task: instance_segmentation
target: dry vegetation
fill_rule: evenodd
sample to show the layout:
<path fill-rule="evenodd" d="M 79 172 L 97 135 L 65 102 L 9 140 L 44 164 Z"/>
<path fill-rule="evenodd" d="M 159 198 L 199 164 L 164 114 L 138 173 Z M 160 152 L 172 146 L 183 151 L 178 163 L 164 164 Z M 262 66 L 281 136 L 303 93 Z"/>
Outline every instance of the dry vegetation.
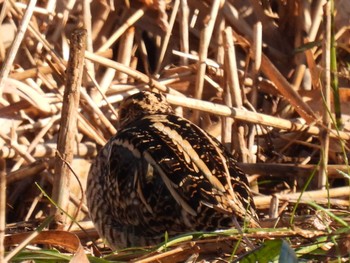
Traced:
<path fill-rule="evenodd" d="M 91 253 L 98 256 L 109 251 L 96 241 L 97 236 L 89 219 L 83 192 L 90 163 L 99 148 L 116 132 L 118 103 L 125 97 L 141 89 L 153 88 L 164 92 L 177 111 L 198 124 L 225 143 L 236 156 L 243 170 L 248 174 L 264 229 L 248 230 L 246 235 L 257 247 L 268 240 L 280 241 L 283 237 L 300 258 L 327 261 L 349 259 L 350 244 L 348 147 L 350 139 L 349 114 L 350 5 L 348 0 L 336 0 L 334 10 L 323 0 L 225 1 L 211 0 L 157 0 L 27 1 L 0 1 L 0 65 L 0 262 L 16 255 L 19 261 L 45 255 L 44 261 L 55 260 L 84 262 Z M 233 230 L 222 234 L 200 233 L 184 236 L 157 248 L 128 250 L 116 253 L 107 260 L 150 262 L 165 262 L 225 259 L 234 259 L 244 253 L 244 245 L 234 247 L 241 235 Z M 282 243 L 277 243 L 277 256 Z M 99 262 L 97 258 L 89 257 L 90 261 Z M 58 253 L 53 247 L 69 254 Z M 70 39 L 73 31 L 77 39 Z M 30 243 L 22 252 L 17 252 Z"/>

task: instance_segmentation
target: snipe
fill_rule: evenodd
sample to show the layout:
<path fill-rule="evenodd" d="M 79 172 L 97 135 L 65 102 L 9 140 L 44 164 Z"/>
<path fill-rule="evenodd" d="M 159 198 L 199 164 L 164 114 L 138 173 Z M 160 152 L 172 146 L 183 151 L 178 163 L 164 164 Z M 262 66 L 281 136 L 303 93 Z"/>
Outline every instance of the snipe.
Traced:
<path fill-rule="evenodd" d="M 160 241 L 166 231 L 171 236 L 182 233 L 199 230 L 213 230 L 233 227 L 236 223 L 245 221 L 252 226 L 258 226 L 258 218 L 255 211 L 255 207 L 245 174 L 237 167 L 234 159 L 221 143 L 196 125 L 181 117 L 176 116 L 163 95 L 144 90 L 125 99 L 119 108 L 119 117 L 120 129 L 100 151 L 90 170 L 87 186 L 87 202 L 91 217 L 100 235 L 105 238 L 112 248 L 122 248 L 132 245 L 136 246 L 153 244 Z"/>

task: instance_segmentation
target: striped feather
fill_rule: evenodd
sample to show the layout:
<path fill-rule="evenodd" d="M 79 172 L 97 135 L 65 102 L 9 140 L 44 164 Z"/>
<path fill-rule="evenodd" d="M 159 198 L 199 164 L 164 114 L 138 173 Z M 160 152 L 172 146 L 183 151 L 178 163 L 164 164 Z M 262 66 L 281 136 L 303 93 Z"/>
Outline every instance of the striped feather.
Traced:
<path fill-rule="evenodd" d="M 121 120 L 122 128 L 106 145 L 100 152 L 90 171 L 87 189 L 87 199 L 92 219 L 95 223 L 98 232 L 105 237 L 112 247 L 124 247 L 131 244 L 136 245 L 151 244 L 159 241 L 166 231 L 171 235 L 197 230 L 210 230 L 233 227 L 235 218 L 241 221 L 245 220 L 253 226 L 258 226 L 258 218 L 245 174 L 237 167 L 235 161 L 222 144 L 196 125 L 185 119 L 174 115 L 162 95 L 146 92 L 142 92 L 126 100 L 121 109 L 131 112 Z"/>

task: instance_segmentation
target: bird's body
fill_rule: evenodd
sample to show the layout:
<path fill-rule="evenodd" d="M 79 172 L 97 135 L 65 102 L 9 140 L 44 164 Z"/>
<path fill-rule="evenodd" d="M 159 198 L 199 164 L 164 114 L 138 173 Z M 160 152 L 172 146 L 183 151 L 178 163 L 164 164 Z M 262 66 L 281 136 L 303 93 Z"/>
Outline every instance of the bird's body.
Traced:
<path fill-rule="evenodd" d="M 170 235 L 199 230 L 212 230 L 233 227 L 236 218 L 240 221 L 245 220 L 253 226 L 258 226 L 258 218 L 245 174 L 237 167 L 233 158 L 221 143 L 191 122 L 175 115 L 163 95 L 145 91 L 127 98 L 120 108 L 120 118 L 121 128 L 101 150 L 90 170 L 87 187 L 87 201 L 91 216 L 99 233 L 114 248 L 120 248 L 132 245 L 146 245 L 159 242 L 166 232 Z"/>

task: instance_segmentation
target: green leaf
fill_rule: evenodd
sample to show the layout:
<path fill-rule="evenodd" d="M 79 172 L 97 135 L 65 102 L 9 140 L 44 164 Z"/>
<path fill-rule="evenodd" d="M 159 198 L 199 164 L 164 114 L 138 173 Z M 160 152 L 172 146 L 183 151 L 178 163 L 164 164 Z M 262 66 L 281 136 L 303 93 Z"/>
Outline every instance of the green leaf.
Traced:
<path fill-rule="evenodd" d="M 239 259 L 235 262 L 247 263 L 260 262 L 258 263 L 278 262 L 289 263 L 293 263 L 298 262 L 296 255 L 293 249 L 289 245 L 286 241 L 280 239 L 276 240 L 268 240 L 263 243 L 260 247 L 253 251 L 249 254 Z"/>
<path fill-rule="evenodd" d="M 69 262 L 69 260 L 73 257 L 66 255 L 62 254 L 56 250 L 42 250 L 32 251 L 26 250 L 19 253 L 14 257 L 11 260 L 11 262 L 21 262 L 25 261 L 32 260 L 36 262 Z"/>

